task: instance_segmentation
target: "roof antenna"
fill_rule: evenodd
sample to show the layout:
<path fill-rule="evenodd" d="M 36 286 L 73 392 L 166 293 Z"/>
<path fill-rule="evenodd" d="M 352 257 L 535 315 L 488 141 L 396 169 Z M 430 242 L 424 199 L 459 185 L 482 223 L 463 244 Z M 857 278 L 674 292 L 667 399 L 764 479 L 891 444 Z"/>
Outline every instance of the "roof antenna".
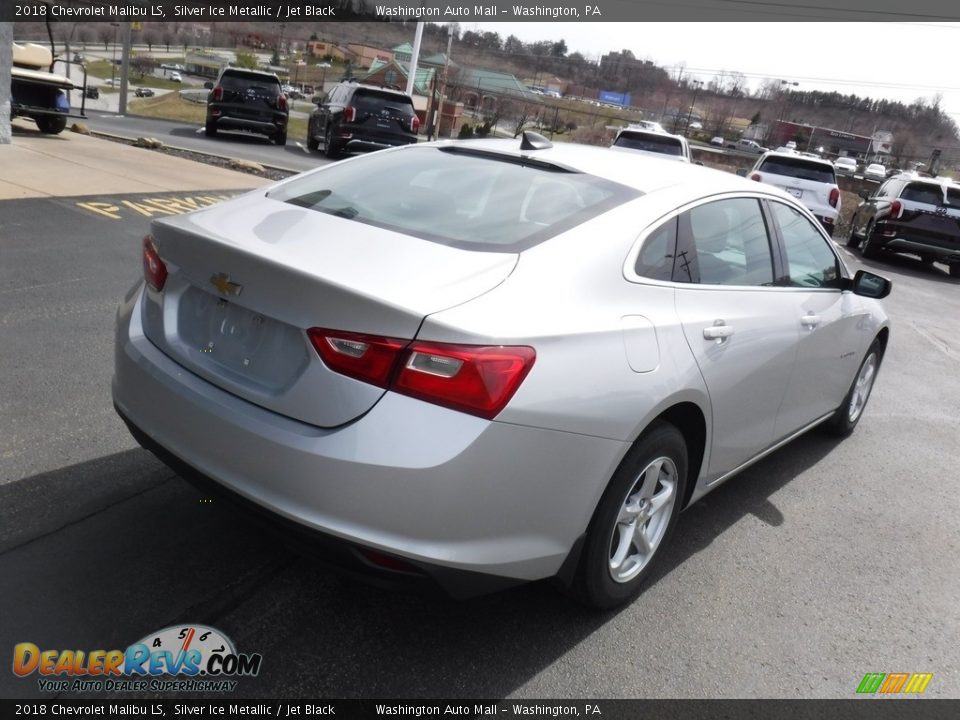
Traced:
<path fill-rule="evenodd" d="M 522 135 L 521 150 L 539 150 L 552 148 L 553 145 L 547 138 L 540 134 L 532 131 L 524 131 Z"/>

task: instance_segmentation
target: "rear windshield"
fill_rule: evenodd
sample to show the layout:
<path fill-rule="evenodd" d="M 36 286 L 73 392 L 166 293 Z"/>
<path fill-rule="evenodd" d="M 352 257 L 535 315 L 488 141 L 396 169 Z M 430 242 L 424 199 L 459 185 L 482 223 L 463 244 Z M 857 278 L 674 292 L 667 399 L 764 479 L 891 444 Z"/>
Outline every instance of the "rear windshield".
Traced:
<path fill-rule="evenodd" d="M 480 251 L 519 252 L 643 194 L 638 191 L 595 176 L 551 168 L 540 163 L 524 163 L 518 158 L 469 150 L 412 147 L 399 151 L 385 151 L 326 167 L 323 171 L 299 177 L 267 193 L 271 198 L 321 212 L 451 246 Z"/>
<path fill-rule="evenodd" d="M 960 207 L 960 188 L 948 187 L 947 190 L 947 200 L 950 205 Z"/>
<path fill-rule="evenodd" d="M 252 87 L 266 91 L 274 92 L 279 94 L 280 90 L 280 84 L 278 78 L 263 75 L 259 75 L 235 72 L 225 72 L 220 79 L 220 85 L 226 90 L 248 89 Z"/>
<path fill-rule="evenodd" d="M 614 146 L 678 156 L 684 155 L 681 141 L 677 138 L 662 134 L 654 133 L 624 131 L 617 137 Z"/>
<path fill-rule="evenodd" d="M 379 113 L 382 109 L 387 109 L 393 114 L 414 115 L 412 100 L 408 97 L 396 94 L 366 90 L 357 90 L 350 103 L 356 108 L 358 113 Z"/>
<path fill-rule="evenodd" d="M 943 203 L 943 190 L 939 185 L 935 185 L 923 183 L 909 183 L 904 189 L 901 194 L 901 199 L 903 200 L 935 205 L 939 205 Z"/>
<path fill-rule="evenodd" d="M 799 157 L 770 157 L 763 161 L 758 170 L 766 173 L 831 184 L 836 184 L 836 176 L 832 167 L 822 162 L 816 162 Z"/>

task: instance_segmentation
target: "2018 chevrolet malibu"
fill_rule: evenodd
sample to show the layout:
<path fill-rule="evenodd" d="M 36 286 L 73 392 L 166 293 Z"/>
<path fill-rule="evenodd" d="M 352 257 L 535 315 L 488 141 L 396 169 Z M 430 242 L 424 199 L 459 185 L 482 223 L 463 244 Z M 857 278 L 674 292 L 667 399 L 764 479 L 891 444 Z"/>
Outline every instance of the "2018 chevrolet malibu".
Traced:
<path fill-rule="evenodd" d="M 697 166 L 576 145 L 555 146 L 529 133 L 523 139 L 419 144 L 332 164 L 195 213 L 155 221 L 143 245 L 143 276 L 119 306 L 113 391 L 116 408 L 139 441 L 195 482 L 205 483 L 325 547 L 329 558 L 397 579 L 432 579 L 457 596 L 554 576 L 591 606 L 611 607 L 634 598 L 671 534 L 680 510 L 766 454 L 818 424 L 845 435 L 860 421 L 888 342 L 888 322 L 879 300 L 890 291 L 889 280 L 860 270 L 853 278 L 821 226 L 802 204 L 775 188 Z"/>

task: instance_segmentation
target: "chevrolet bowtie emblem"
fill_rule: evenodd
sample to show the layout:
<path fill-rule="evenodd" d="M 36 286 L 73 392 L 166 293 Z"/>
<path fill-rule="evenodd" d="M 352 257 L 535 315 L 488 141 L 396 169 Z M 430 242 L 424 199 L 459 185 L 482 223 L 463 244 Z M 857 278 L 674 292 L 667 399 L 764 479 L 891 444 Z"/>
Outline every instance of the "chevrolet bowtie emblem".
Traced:
<path fill-rule="evenodd" d="M 232 295 L 237 297 L 242 292 L 243 286 L 237 283 L 231 282 L 228 275 L 223 273 L 219 273 L 210 277 L 210 283 L 223 295 L 228 296 Z"/>

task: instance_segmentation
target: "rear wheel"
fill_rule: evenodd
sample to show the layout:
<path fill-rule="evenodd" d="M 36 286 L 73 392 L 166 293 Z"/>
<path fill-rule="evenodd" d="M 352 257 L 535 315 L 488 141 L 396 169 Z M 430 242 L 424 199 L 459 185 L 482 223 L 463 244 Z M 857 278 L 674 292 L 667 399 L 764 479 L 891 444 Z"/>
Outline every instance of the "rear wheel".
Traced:
<path fill-rule="evenodd" d="M 35 119 L 38 128 L 42 133 L 49 134 L 58 134 L 64 130 L 66 126 L 66 118 L 54 116 L 42 116 Z"/>
<path fill-rule="evenodd" d="M 308 126 L 308 134 L 306 143 L 308 150 L 313 151 L 317 151 L 319 147 L 319 142 L 310 128 Z"/>
<path fill-rule="evenodd" d="M 951 262 L 949 265 L 949 272 L 950 276 L 956 278 L 960 278 L 960 262 Z"/>
<path fill-rule="evenodd" d="M 286 130 L 282 130 L 284 131 L 279 131 L 273 135 L 273 139 L 276 145 L 281 146 L 285 146 L 287 139 L 287 134 Z"/>
<path fill-rule="evenodd" d="M 673 531 L 685 493 L 687 478 L 687 449 L 683 435 L 671 424 L 658 422 L 631 448 L 613 477 L 602 498 L 591 521 L 573 589 L 578 598 L 586 604 L 599 609 L 611 608 L 626 603 L 635 597 Z"/>
<path fill-rule="evenodd" d="M 207 137 L 215 137 L 217 134 L 217 129 L 216 124 L 211 122 L 207 122 L 205 126 L 205 133 Z"/>
<path fill-rule="evenodd" d="M 833 416 L 824 426 L 826 430 L 832 434 L 843 437 L 849 435 L 854 430 L 860 419 L 870 396 L 882 357 L 882 347 L 879 340 L 875 340 L 870 347 L 847 394 L 839 408 L 835 412 Z"/>

